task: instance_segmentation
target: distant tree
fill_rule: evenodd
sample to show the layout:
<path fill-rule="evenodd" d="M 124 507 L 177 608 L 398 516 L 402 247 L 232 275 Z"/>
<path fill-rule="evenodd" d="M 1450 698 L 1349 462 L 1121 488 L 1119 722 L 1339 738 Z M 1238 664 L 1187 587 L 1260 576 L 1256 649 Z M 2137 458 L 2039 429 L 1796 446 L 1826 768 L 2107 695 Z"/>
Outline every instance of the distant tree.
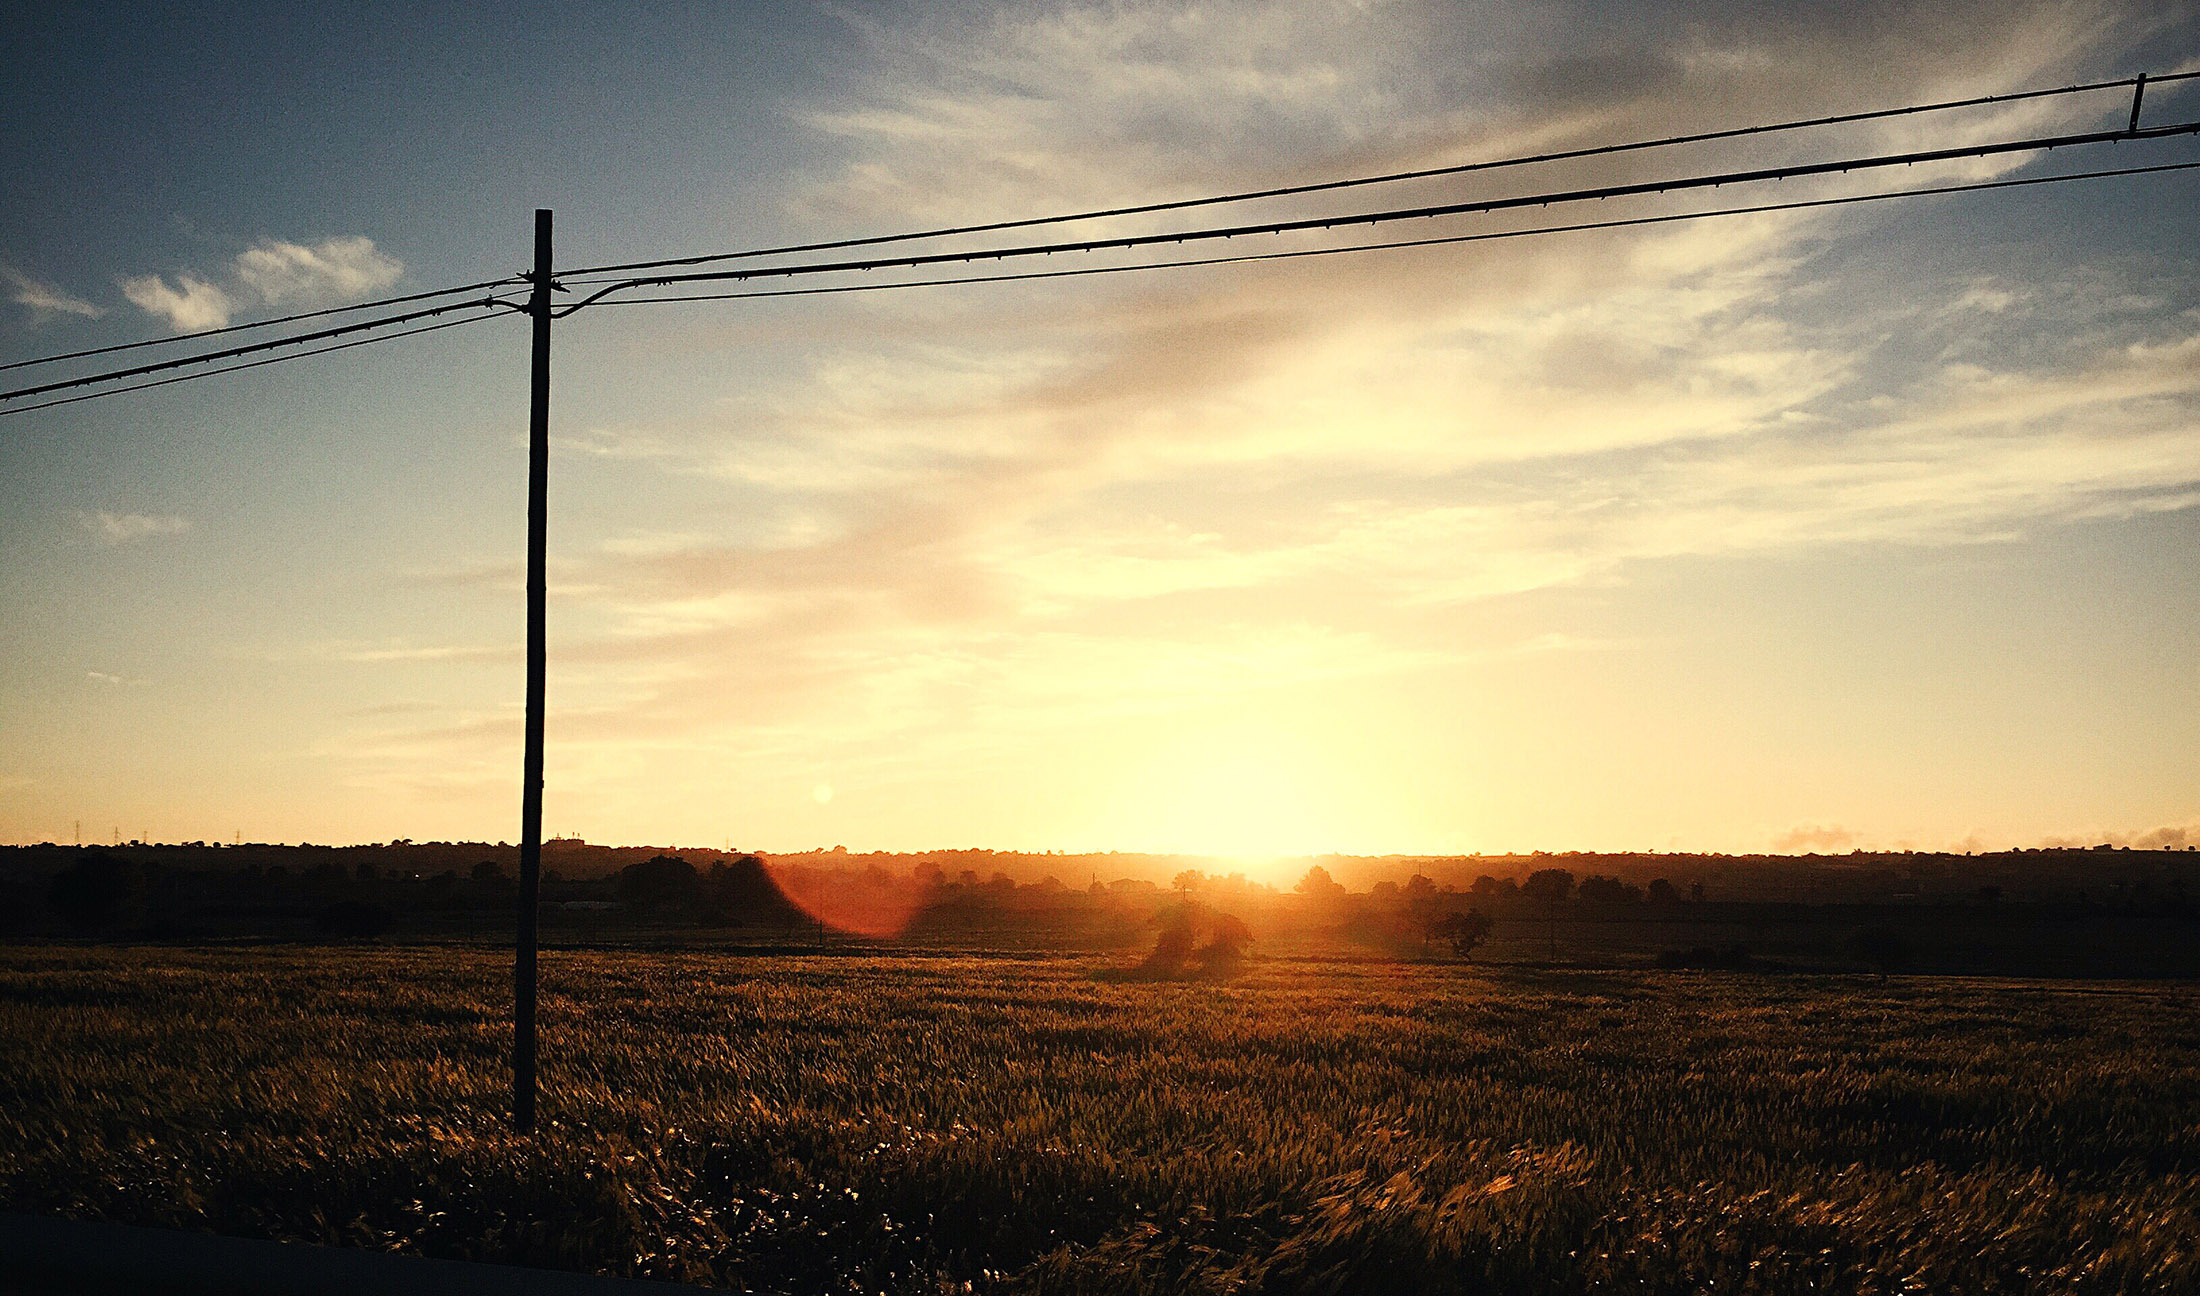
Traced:
<path fill-rule="evenodd" d="M 1206 881 L 1206 875 L 1199 869 L 1187 869 L 1178 873 L 1172 880 L 1173 888 L 1180 893 L 1188 895 L 1201 888 Z"/>
<path fill-rule="evenodd" d="M 1429 930 L 1432 935 L 1449 943 L 1457 957 L 1463 960 L 1470 958 L 1473 952 L 1489 934 L 1493 926 L 1492 918 L 1476 908 L 1464 911 L 1451 911 L 1438 920 Z"/>
<path fill-rule="evenodd" d="M 1585 903 L 1611 905 L 1631 903 L 1639 903 L 1643 898 L 1643 892 L 1618 878 L 1600 875 L 1591 875 L 1580 882 L 1578 890 L 1579 899 Z"/>
<path fill-rule="evenodd" d="M 372 883 L 378 881 L 380 877 L 380 870 L 372 861 L 361 861 L 354 870 L 354 880 L 361 883 Z"/>
<path fill-rule="evenodd" d="M 1185 904 L 1172 914 L 1158 919 L 1160 926 L 1155 945 L 1140 969 L 1152 976 L 1175 976 L 1180 974 L 1190 959 L 1197 942 L 1196 922 L 1190 906 Z"/>
<path fill-rule="evenodd" d="M 1236 915 L 1218 912 L 1203 902 L 1191 898 L 1155 919 L 1161 928 L 1154 948 L 1139 970 L 1151 977 L 1177 977 L 1193 971 L 1208 977 L 1228 976 L 1241 964 L 1253 940 L 1250 928 Z"/>
<path fill-rule="evenodd" d="M 731 859 L 714 862 L 701 880 L 702 906 L 701 921 L 708 925 L 721 926 L 739 925 L 747 921 L 791 923 L 794 908 L 756 854 L 742 854 Z"/>
<path fill-rule="evenodd" d="M 1668 879 L 1660 877 L 1651 880 L 1647 888 L 1647 899 L 1650 903 L 1663 906 L 1678 903 L 1680 898 L 1678 891 Z"/>
<path fill-rule="evenodd" d="M 615 891 L 621 901 L 638 910 L 658 912 L 693 911 L 699 907 L 702 896 L 701 879 L 692 865 L 682 857 L 660 853 L 649 860 L 624 866 L 616 876 Z"/>
<path fill-rule="evenodd" d="M 1450 890 L 1439 891 L 1432 880 L 1417 873 L 1401 890 L 1406 922 L 1421 935 L 1423 954 L 1427 952 L 1429 942 L 1442 936 L 1441 927 L 1455 911 Z"/>
<path fill-rule="evenodd" d="M 944 872 L 936 862 L 927 860 L 919 863 L 913 871 L 913 879 L 919 887 L 928 890 L 936 890 L 946 884 Z"/>
<path fill-rule="evenodd" d="M 1208 975 L 1226 975 L 1235 971 L 1242 962 L 1252 942 L 1251 930 L 1243 920 L 1232 914 L 1214 914 L 1209 924 L 1208 939 L 1195 953 L 1194 957 Z"/>
<path fill-rule="evenodd" d="M 2003 890 L 2000 886 L 1988 884 L 1979 886 L 1976 891 L 1976 897 L 1983 903 L 1990 905 L 1998 903 L 2003 898 Z"/>
<path fill-rule="evenodd" d="M 49 884 L 48 903 L 70 927 L 86 932 L 104 929 L 140 912 L 149 886 L 145 868 L 140 865 L 95 848 L 80 855 L 70 866 L 54 876 Z"/>
<path fill-rule="evenodd" d="M 1875 968 L 1882 977 L 1907 966 L 1913 955 L 1911 944 L 1901 933 L 1890 927 L 1879 925 L 1860 929 L 1851 936 L 1849 946 L 1861 959 Z"/>
<path fill-rule="evenodd" d="M 1542 904 L 1545 909 L 1551 960 L 1556 961 L 1556 924 L 1559 906 L 1567 899 L 1574 889 L 1575 879 L 1570 871 L 1560 868 L 1543 868 L 1532 872 L 1521 887 L 1521 894 Z"/>
<path fill-rule="evenodd" d="M 512 881 L 500 863 L 492 860 L 482 860 L 471 868 L 470 876 L 473 882 L 479 885 L 495 887 L 503 887 Z"/>
<path fill-rule="evenodd" d="M 1294 891 L 1316 902 L 1332 902 L 1343 897 L 1347 890 L 1334 879 L 1326 869 L 1319 865 L 1309 867 L 1307 873 L 1294 885 Z"/>

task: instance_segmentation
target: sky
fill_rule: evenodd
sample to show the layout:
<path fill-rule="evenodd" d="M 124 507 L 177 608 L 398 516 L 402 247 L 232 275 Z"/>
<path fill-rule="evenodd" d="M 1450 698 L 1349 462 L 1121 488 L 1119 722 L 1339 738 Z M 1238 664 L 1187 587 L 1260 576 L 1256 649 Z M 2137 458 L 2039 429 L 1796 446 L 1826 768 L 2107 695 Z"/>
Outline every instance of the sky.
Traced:
<path fill-rule="evenodd" d="M 546 828 L 593 841 L 805 849 L 1166 850 L 1241 856 L 1603 849 L 1758 851 L 2200 841 L 2200 172 L 1236 266 L 777 299 L 593 307 L 555 326 Z M 0 363 L 508 275 L 529 264 L 533 208 L 554 209 L 560 266 L 712 252 L 1217 193 L 2200 66 L 2200 15 L 2166 4 L 1160 4 L 1014 5 L 0 6 L 10 52 L 0 115 Z M 527 323 L 510 315 L 426 336 L 0 420 L 0 841 L 517 839 L 523 624 Z M 2113 92 L 1262 203 L 1229 216 L 1303 216 L 2122 126 L 2130 97 Z M 2200 158 L 2192 138 L 1998 157 L 1595 206 L 1596 219 Z M 1526 227 L 1557 210 L 1390 227 L 1403 236 Z M 1232 241 L 1233 252 L 1366 242 L 1364 229 Z M 2149 123 L 2200 119 L 2200 89 L 2151 91 Z M 1197 211 L 1071 229 L 1155 232 L 1209 222 Z"/>

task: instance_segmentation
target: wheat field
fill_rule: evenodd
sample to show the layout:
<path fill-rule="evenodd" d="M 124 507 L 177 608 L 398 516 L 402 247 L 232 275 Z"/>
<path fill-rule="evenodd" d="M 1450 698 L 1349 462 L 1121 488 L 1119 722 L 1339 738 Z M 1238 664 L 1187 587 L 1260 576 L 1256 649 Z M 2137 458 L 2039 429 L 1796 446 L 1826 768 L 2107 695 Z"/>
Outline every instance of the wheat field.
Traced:
<path fill-rule="evenodd" d="M 232 949 L 31 946 L 0 950 L 0 1208 L 790 1292 L 2180 1292 L 2200 1290 L 2200 994 L 2188 985 L 1495 969 L 1388 960 L 1255 960 L 1228 984 L 1138 982 L 1095 959 L 1028 956 L 736 957 L 694 952 L 553 952 L 544 959 L 544 1132 L 526 1140 L 505 1131 L 508 962 L 485 948 Z"/>

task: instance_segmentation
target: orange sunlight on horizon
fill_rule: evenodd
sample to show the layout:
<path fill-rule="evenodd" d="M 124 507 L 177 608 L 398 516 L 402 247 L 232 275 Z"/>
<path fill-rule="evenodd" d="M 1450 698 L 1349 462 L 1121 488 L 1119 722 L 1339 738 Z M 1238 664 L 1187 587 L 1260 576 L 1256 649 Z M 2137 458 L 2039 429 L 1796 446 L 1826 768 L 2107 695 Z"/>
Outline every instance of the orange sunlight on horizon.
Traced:
<path fill-rule="evenodd" d="M 1123 781 L 1116 797 L 1115 817 L 1125 836 L 1156 852 L 1214 857 L 1239 862 L 1255 881 L 1287 885 L 1280 859 L 1330 852 L 1353 840 L 1369 817 L 1354 795 L 1356 780 L 1337 758 L 1282 730 L 1222 728 L 1190 734 L 1167 746 Z"/>

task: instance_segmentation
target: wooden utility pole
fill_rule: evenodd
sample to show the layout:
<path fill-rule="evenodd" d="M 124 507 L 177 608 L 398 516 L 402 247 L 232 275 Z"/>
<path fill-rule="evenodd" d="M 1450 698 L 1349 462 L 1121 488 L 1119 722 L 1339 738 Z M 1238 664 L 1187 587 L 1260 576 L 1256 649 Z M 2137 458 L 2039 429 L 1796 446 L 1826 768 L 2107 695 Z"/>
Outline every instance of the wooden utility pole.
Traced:
<path fill-rule="evenodd" d="M 515 1033 L 513 1053 L 513 1127 L 521 1133 L 532 1132 L 536 1113 L 536 1028 L 538 919 L 544 750 L 544 711 L 546 660 L 546 545 L 552 270 L 552 211 L 535 211 L 535 259 L 528 313 L 532 316 L 532 353 L 528 508 L 527 655 L 521 834 L 515 975 Z"/>

